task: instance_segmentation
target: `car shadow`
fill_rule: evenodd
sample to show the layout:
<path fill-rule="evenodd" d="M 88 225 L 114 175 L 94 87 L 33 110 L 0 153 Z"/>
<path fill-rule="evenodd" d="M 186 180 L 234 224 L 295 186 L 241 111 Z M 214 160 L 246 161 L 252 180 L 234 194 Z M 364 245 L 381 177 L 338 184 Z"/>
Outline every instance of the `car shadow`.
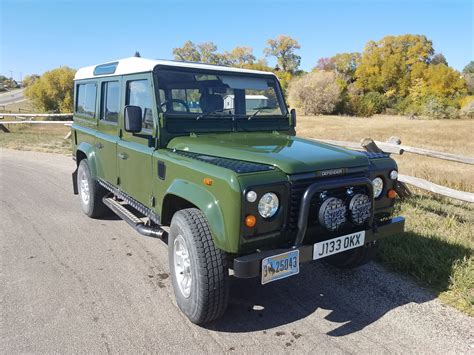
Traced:
<path fill-rule="evenodd" d="M 436 296 L 405 278 L 387 271 L 381 266 L 375 263 L 370 263 L 355 270 L 340 270 L 320 262 L 302 265 L 299 275 L 262 286 L 259 279 L 243 279 L 231 278 L 231 296 L 228 309 L 222 318 L 206 325 L 206 329 L 224 332 L 246 332 L 267 330 L 303 319 L 318 311 L 321 317 L 334 324 L 335 328 L 326 334 L 333 336 L 344 336 L 360 330 L 381 318 L 385 314 L 391 310 L 407 303 L 424 303 L 436 297 Z"/>

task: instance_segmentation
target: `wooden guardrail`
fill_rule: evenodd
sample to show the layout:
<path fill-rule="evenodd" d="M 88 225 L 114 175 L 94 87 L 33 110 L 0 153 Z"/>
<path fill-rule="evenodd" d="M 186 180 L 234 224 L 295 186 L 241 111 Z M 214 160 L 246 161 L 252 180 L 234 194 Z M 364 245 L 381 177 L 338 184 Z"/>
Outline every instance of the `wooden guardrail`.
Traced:
<path fill-rule="evenodd" d="M 26 117 L 24 118 L 31 117 L 47 117 L 45 118 L 54 117 L 62 117 L 66 118 L 68 117 L 72 117 L 73 115 L 72 113 L 56 114 L 33 113 L 0 113 L 0 117 Z"/>
<path fill-rule="evenodd" d="M 327 143 L 354 149 L 364 149 L 367 144 L 374 143 L 383 151 L 387 153 L 397 154 L 401 155 L 405 152 L 420 155 L 452 161 L 458 162 L 471 165 L 474 165 L 474 157 L 459 155 L 426 149 L 413 147 L 389 142 L 374 141 L 369 138 L 365 138 L 360 143 L 354 142 L 332 140 L 316 139 L 318 140 Z"/>
<path fill-rule="evenodd" d="M 472 165 L 474 165 L 474 157 L 465 156 L 425 149 L 401 145 L 401 141 L 396 137 L 391 137 L 388 142 L 375 141 L 370 138 L 363 138 L 360 143 L 354 142 L 331 140 L 318 139 L 314 138 L 313 139 L 326 143 L 353 149 L 364 150 L 371 152 L 382 152 L 402 155 L 405 152 L 456 162 Z M 474 193 L 465 192 L 438 185 L 424 179 L 405 175 L 399 173 L 399 195 L 402 197 L 412 194 L 405 184 L 408 184 L 427 191 L 466 202 L 474 203 Z"/>

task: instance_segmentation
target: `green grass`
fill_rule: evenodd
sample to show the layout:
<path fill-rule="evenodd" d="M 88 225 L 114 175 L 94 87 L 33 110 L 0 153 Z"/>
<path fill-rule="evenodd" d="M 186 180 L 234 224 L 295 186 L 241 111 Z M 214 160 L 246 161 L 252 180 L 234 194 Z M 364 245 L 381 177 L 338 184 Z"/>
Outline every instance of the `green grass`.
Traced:
<path fill-rule="evenodd" d="M 398 203 L 396 213 L 406 217 L 406 233 L 383 240 L 379 244 L 377 259 L 388 268 L 413 277 L 423 285 L 431 289 L 439 295 L 440 300 L 474 316 L 474 259 L 473 255 L 474 243 L 474 206 L 425 195 L 420 195 Z"/>

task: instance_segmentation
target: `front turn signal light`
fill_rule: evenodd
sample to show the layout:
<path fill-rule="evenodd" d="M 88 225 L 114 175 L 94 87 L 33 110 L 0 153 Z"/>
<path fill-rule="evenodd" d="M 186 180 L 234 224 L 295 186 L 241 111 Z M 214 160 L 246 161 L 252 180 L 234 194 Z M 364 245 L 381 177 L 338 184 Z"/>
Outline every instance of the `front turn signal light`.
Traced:
<path fill-rule="evenodd" d="M 250 228 L 254 227 L 256 224 L 256 217 L 252 215 L 247 215 L 245 218 L 245 225 Z"/>
<path fill-rule="evenodd" d="M 397 194 L 395 190 L 394 189 L 390 189 L 389 191 L 388 189 L 387 196 L 388 198 L 393 199 L 397 196 Z"/>

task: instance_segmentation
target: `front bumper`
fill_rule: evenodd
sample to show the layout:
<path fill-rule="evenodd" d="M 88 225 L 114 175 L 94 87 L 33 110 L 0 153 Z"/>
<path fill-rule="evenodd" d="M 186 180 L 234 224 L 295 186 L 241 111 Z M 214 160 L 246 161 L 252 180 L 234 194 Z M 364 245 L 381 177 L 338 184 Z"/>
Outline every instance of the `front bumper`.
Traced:
<path fill-rule="evenodd" d="M 313 244 L 308 245 L 301 245 L 286 249 L 277 249 L 264 251 L 239 257 L 234 259 L 234 276 L 238 278 L 251 278 L 260 276 L 262 260 L 267 257 L 298 249 L 300 253 L 300 264 L 308 262 L 313 260 Z M 401 217 L 396 217 L 375 228 L 366 230 L 365 239 L 366 244 L 378 239 L 401 233 L 404 231 L 405 218 Z"/>

